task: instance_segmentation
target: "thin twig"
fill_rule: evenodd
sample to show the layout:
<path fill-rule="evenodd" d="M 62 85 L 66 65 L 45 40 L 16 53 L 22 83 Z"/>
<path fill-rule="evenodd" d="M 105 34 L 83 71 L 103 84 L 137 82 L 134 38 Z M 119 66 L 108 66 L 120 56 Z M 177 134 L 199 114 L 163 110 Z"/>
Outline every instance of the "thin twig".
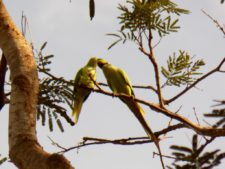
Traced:
<path fill-rule="evenodd" d="M 153 46 L 153 49 L 157 47 L 160 43 L 162 39 L 162 36 L 157 43 Z"/>
<path fill-rule="evenodd" d="M 66 148 L 57 143 L 52 139 L 50 139 L 52 138 L 48 136 L 48 139 L 53 143 L 51 144 L 63 150 L 66 150 Z"/>
<path fill-rule="evenodd" d="M 159 103 L 162 108 L 164 107 L 164 102 L 161 89 L 160 78 L 158 65 L 155 59 L 155 57 L 153 51 L 152 40 L 153 38 L 151 30 L 149 30 L 149 39 L 148 43 L 150 51 L 149 55 L 148 57 L 153 65 L 155 75 L 156 83 L 158 94 Z"/>
<path fill-rule="evenodd" d="M 171 124 L 173 119 L 174 118 L 170 118 L 170 120 L 168 124 L 168 128 Z M 180 110 L 182 107 L 181 105 L 175 113 L 177 114 Z"/>
<path fill-rule="evenodd" d="M 25 16 L 23 11 L 22 10 L 21 23 L 21 27 L 23 36 L 26 36 L 26 30 L 28 30 L 28 36 L 30 40 L 30 44 L 32 49 L 34 49 L 32 37 L 30 28 L 29 27 L 28 18 L 27 20 L 26 14 Z"/>
<path fill-rule="evenodd" d="M 166 158 L 171 159 L 177 160 L 177 158 L 175 157 L 170 156 L 166 155 L 161 155 Z M 160 154 L 159 154 L 155 152 L 154 151 L 153 155 L 157 155 L 160 156 Z"/>
<path fill-rule="evenodd" d="M 98 83 L 97 83 L 95 79 L 92 79 L 94 78 L 90 75 L 92 74 L 89 74 L 89 77 L 97 88 L 100 90 L 102 90 Z"/>
<path fill-rule="evenodd" d="M 225 29 L 221 26 L 217 20 L 216 20 L 206 12 L 202 9 L 201 11 L 213 21 L 216 25 L 223 33 L 225 36 Z"/>
<path fill-rule="evenodd" d="M 143 89 L 149 89 L 155 92 L 156 93 L 157 93 L 157 89 L 155 87 L 151 86 L 135 85 L 132 85 L 132 88 Z M 98 85 L 103 86 L 107 86 L 108 88 L 108 85 L 106 83 L 98 82 Z"/>
<path fill-rule="evenodd" d="M 195 108 L 193 108 L 194 114 L 197 121 L 198 125 L 200 125 L 200 122 L 197 115 Z"/>

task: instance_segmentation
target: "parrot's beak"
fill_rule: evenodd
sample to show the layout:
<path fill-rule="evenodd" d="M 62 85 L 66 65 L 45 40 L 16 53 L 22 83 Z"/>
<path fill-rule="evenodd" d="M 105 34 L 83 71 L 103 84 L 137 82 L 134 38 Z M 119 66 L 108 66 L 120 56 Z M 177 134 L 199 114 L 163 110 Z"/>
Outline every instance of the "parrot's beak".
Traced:
<path fill-rule="evenodd" d="M 97 62 L 98 65 L 101 69 L 106 63 L 107 65 L 107 61 L 103 59 L 98 59 Z"/>

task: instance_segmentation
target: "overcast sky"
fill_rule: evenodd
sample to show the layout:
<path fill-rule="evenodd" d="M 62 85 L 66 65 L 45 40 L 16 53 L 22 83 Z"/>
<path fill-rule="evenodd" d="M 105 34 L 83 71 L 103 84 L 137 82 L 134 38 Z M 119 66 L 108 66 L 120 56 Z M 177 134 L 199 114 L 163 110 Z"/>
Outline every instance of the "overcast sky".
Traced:
<path fill-rule="evenodd" d="M 124 45 L 120 44 L 108 51 L 107 48 L 114 39 L 105 35 L 108 33 L 112 33 L 119 29 L 118 21 L 119 10 L 117 9 L 118 3 L 124 3 L 124 0 L 114 0 L 108 1 L 100 0 L 96 0 L 96 17 L 90 22 L 88 7 L 88 0 L 50 0 L 22 0 L 18 1 L 10 0 L 4 1 L 17 26 L 20 27 L 22 10 L 27 17 L 31 31 L 31 38 L 37 50 L 46 40 L 48 43 L 44 53 L 55 55 L 52 65 L 52 71 L 55 75 L 62 76 L 69 80 L 73 79 L 78 69 L 86 64 L 87 60 L 92 56 L 103 57 L 116 66 L 120 67 L 126 71 L 132 83 L 139 85 L 155 85 L 151 62 L 144 55 L 140 53 L 135 44 L 129 42 Z M 206 65 L 202 72 L 205 73 L 218 65 L 221 60 L 225 57 L 225 40 L 223 34 L 209 18 L 201 12 L 202 8 L 220 23 L 225 26 L 225 4 L 221 5 L 218 0 L 188 0 L 178 1 L 181 7 L 191 10 L 191 14 L 182 16 L 179 23 L 181 27 L 179 32 L 170 35 L 163 39 L 155 49 L 155 53 L 160 66 L 166 65 L 166 61 L 169 55 L 182 49 L 187 51 L 197 59 L 204 59 Z M 51 144 L 50 137 L 64 147 L 69 147 L 77 145 L 84 136 L 112 139 L 140 136 L 146 136 L 144 131 L 128 109 L 120 100 L 96 93 L 93 93 L 84 104 L 79 122 L 76 126 L 72 127 L 64 121 L 65 132 L 61 133 L 55 124 L 55 131 L 50 133 L 47 126 L 43 128 L 38 121 L 37 126 L 38 138 L 44 149 L 50 152 L 56 152 L 60 150 Z M 71 151 L 65 155 L 77 169 L 97 168 L 100 169 L 146 169 L 153 168 L 157 169 L 161 166 L 160 161 L 157 157 L 153 158 L 152 153 L 157 151 L 153 144 L 148 144 L 144 145 L 132 146 L 99 145 L 82 148 L 78 151 Z M 224 91 L 225 81 L 224 74 L 216 73 L 200 83 L 196 88 L 191 90 L 184 96 L 169 106 L 171 110 L 176 111 L 181 106 L 180 114 L 196 122 L 193 111 L 194 106 L 199 117 L 201 125 L 208 125 L 202 121 L 202 114 L 211 110 L 210 106 L 214 104 L 212 99 L 224 99 Z M 166 135 L 169 137 L 161 142 L 163 154 L 170 155 L 169 145 L 173 144 L 180 143 L 184 145 L 191 145 L 191 137 L 193 133 L 188 130 L 180 130 Z M 7 131 L 8 125 L 8 105 L 0 113 L 0 126 L 1 130 L 0 149 L 1 156 L 7 156 L 8 152 L 8 135 Z M 167 127 L 169 119 L 148 109 L 147 107 L 143 105 L 149 124 L 154 131 Z M 145 90 L 135 89 L 135 93 L 138 98 L 155 101 L 154 93 Z M 170 98 L 182 89 L 167 87 L 163 89 L 164 98 Z M 221 137 L 214 145 L 208 148 L 215 148 L 215 144 L 221 146 L 217 148 L 225 147 L 225 139 Z M 4 163 L 0 168 L 14 169 L 15 167 L 10 163 Z M 103 82 L 105 81 L 101 71 L 98 70 L 97 80 Z M 225 163 L 218 168 L 220 169 L 225 168 Z M 172 161 L 165 159 L 166 165 Z M 155 38 L 155 44 L 158 38 Z M 70 110 L 68 112 L 70 116 Z"/>

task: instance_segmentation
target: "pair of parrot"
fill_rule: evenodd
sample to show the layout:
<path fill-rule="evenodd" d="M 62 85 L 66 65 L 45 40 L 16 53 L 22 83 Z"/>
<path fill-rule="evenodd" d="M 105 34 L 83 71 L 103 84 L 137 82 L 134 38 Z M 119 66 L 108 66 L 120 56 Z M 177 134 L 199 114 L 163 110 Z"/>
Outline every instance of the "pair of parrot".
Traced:
<path fill-rule="evenodd" d="M 105 60 L 103 59 L 97 59 L 96 57 L 92 57 L 85 66 L 78 71 L 75 78 L 74 93 L 73 110 L 72 114 L 75 118 L 75 125 L 78 121 L 78 120 L 81 110 L 83 104 L 90 94 L 91 93 L 91 89 L 95 86 L 94 82 L 96 79 L 96 69 L 97 65 L 101 68 L 107 81 L 108 85 L 113 92 L 113 93 L 118 94 L 124 94 L 128 96 L 133 96 L 134 98 L 134 92 L 130 81 L 127 75 L 123 70 L 112 65 Z M 151 130 L 146 121 L 144 117 L 145 113 L 143 109 L 141 107 L 135 100 L 128 97 L 123 97 L 121 96 L 120 98 L 128 107 L 139 121 L 142 126 L 149 137 L 151 138 L 153 132 Z"/>
<path fill-rule="evenodd" d="M 80 69 L 77 74 L 75 78 L 74 92 L 75 98 L 73 102 L 73 110 L 72 114 L 75 118 L 75 125 L 78 121 L 79 116 L 83 104 L 90 94 L 95 85 L 96 75 L 96 69 L 97 65 L 101 68 L 107 81 L 109 87 L 115 95 L 116 94 L 124 94 L 131 97 L 125 97 L 123 96 L 119 97 L 122 102 L 124 102 L 133 113 L 140 123 L 148 136 L 155 144 L 158 150 L 160 155 L 160 159 L 163 169 L 165 169 L 164 163 L 162 157 L 161 151 L 158 138 L 156 137 L 151 129 L 148 125 L 144 117 L 145 113 L 143 109 L 141 107 L 132 97 L 134 98 L 134 92 L 130 81 L 127 75 L 123 70 L 112 65 L 105 60 L 100 58 L 98 59 L 94 57 L 88 61 L 87 65 Z"/>

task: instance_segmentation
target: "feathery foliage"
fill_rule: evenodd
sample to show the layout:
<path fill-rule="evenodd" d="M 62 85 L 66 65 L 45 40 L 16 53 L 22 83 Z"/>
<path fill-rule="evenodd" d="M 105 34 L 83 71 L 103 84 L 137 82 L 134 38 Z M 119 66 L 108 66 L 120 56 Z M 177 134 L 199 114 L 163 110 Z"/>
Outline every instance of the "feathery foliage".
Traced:
<path fill-rule="evenodd" d="M 167 62 L 167 68 L 163 67 L 162 65 L 161 70 L 161 71 L 163 75 L 166 79 L 166 81 L 163 86 L 163 87 L 167 85 L 170 86 L 174 85 L 179 87 L 182 85 L 189 85 L 193 83 L 196 79 L 195 76 L 201 74 L 201 73 L 197 71 L 201 68 L 200 67 L 205 65 L 204 61 L 201 59 L 194 62 L 193 59 L 187 52 L 180 50 L 178 55 L 177 57 L 175 52 L 173 55 L 174 56 L 169 56 L 169 58 Z"/>
<path fill-rule="evenodd" d="M 59 113 L 69 124 L 74 125 L 73 121 L 68 117 L 66 113 L 67 113 L 65 106 L 65 102 L 67 106 L 71 107 L 71 101 L 73 97 L 73 92 L 71 88 L 72 83 L 71 81 L 67 81 L 62 77 L 57 77 L 51 74 L 50 71 L 49 64 L 51 64 L 51 59 L 55 56 L 53 55 L 46 55 L 48 56 L 43 55 L 43 50 L 47 44 L 47 42 L 45 42 L 42 46 L 37 54 L 37 64 L 38 72 L 42 74 L 41 79 L 39 79 L 40 83 L 40 84 L 37 113 L 37 119 L 42 121 L 42 125 L 45 125 L 47 120 L 50 131 L 53 131 L 53 120 L 54 120 L 61 131 L 64 131 L 62 123 L 58 115 Z"/>
<path fill-rule="evenodd" d="M 8 159 L 5 157 L 1 158 L 0 157 L 0 165 L 1 165 Z M 1 157 L 1 153 L 0 156 Z"/>
<path fill-rule="evenodd" d="M 179 19 L 173 16 L 178 16 L 182 14 L 188 14 L 189 12 L 188 10 L 176 7 L 178 6 L 169 0 L 153 0 L 149 1 L 145 0 L 128 0 L 127 2 L 131 6 L 126 6 L 119 4 L 118 8 L 121 12 L 121 14 L 118 18 L 120 21 L 121 29 L 117 32 L 119 33 L 107 34 L 119 38 L 113 43 L 109 47 L 109 49 L 121 41 L 124 43 L 129 40 L 139 43 L 142 41 L 142 37 L 149 39 L 149 34 L 153 32 L 157 32 L 160 37 L 170 34 L 172 32 L 177 32 L 179 28 L 178 23 Z"/>
<path fill-rule="evenodd" d="M 204 116 L 209 118 L 213 118 L 216 119 L 214 118 L 220 119 L 212 126 L 216 127 L 218 127 L 222 126 L 222 128 L 225 128 L 225 109 L 215 109 L 210 113 L 205 113 Z"/>
<path fill-rule="evenodd" d="M 205 148 L 208 144 L 214 140 L 214 138 L 204 141 L 206 142 L 200 145 L 199 142 L 198 135 L 194 134 L 192 140 L 192 146 L 190 147 L 180 146 L 176 145 L 172 145 L 171 148 L 174 152 L 172 153 L 175 158 L 175 159 L 171 166 L 168 166 L 169 169 L 212 169 L 217 166 L 221 163 L 221 160 L 225 158 L 225 152 L 221 152 L 221 150 L 217 149 L 208 152 L 204 152 Z"/>

